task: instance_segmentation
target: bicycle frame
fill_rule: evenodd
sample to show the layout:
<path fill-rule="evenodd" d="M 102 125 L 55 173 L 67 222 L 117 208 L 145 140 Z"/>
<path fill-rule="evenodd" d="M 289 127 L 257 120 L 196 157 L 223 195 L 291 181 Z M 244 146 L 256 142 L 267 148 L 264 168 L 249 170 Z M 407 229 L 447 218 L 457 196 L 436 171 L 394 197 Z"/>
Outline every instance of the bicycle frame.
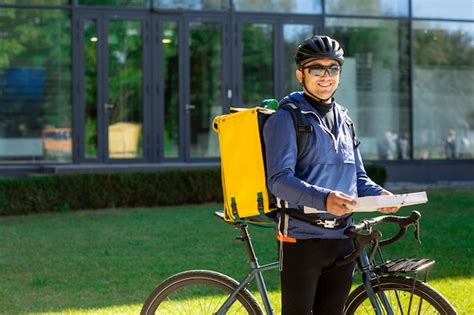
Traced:
<path fill-rule="evenodd" d="M 245 287 L 254 279 L 256 280 L 257 286 L 263 302 L 266 314 L 270 315 L 274 314 L 269 298 L 265 283 L 262 275 L 262 271 L 276 268 L 279 266 L 279 262 L 272 263 L 260 266 L 256 263 L 257 264 L 252 263 L 252 270 L 233 292 L 217 312 L 216 315 L 221 315 L 225 314 L 235 300 L 237 296 L 241 289 Z"/>
<path fill-rule="evenodd" d="M 236 238 L 244 242 L 245 246 L 252 270 L 245 278 L 228 298 L 217 312 L 216 315 L 221 315 L 225 314 L 235 300 L 239 292 L 250 283 L 254 278 L 256 281 L 258 290 L 262 299 L 266 313 L 269 315 L 274 315 L 271 305 L 262 272 L 266 270 L 277 268 L 279 265 L 278 261 L 260 266 L 257 259 L 246 224 L 240 223 L 242 224 L 235 225 L 241 230 L 241 236 Z"/>

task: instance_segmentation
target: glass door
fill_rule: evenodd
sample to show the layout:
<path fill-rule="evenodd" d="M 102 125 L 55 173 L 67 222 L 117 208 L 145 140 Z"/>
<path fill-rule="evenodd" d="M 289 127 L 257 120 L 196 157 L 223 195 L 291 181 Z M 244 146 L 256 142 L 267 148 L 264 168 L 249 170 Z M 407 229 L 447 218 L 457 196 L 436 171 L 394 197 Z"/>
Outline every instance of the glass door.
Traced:
<path fill-rule="evenodd" d="M 242 90 L 241 101 L 242 107 L 254 107 L 260 105 L 261 100 L 271 98 L 275 98 L 275 90 L 274 86 L 275 82 L 275 55 L 274 42 L 275 24 L 272 22 L 255 22 L 255 20 L 242 20 L 239 26 L 240 31 L 239 38 L 241 42 L 241 59 L 240 70 L 242 78 Z"/>
<path fill-rule="evenodd" d="M 239 18 L 237 25 L 237 43 L 234 67 L 233 71 L 236 75 L 237 92 L 236 99 L 241 107 L 252 107 L 260 105 L 263 99 L 272 98 L 279 99 L 293 91 L 302 89 L 295 78 L 295 69 L 294 54 L 298 44 L 306 38 L 319 33 L 321 29 L 321 23 L 319 19 L 303 17 L 291 18 L 283 17 L 264 17 L 253 15 L 246 15 Z"/>
<path fill-rule="evenodd" d="M 114 18 L 107 21 L 107 52 L 106 91 L 104 108 L 106 125 L 105 132 L 108 136 L 107 150 L 109 159 L 130 159 L 143 158 L 143 128 L 144 122 L 143 68 L 143 20 L 120 19 Z"/>
<path fill-rule="evenodd" d="M 283 95 L 287 95 L 291 92 L 301 90 L 302 88 L 295 76 L 295 72 L 297 69 L 294 59 L 296 49 L 299 43 L 315 34 L 320 34 L 321 29 L 320 25 L 312 23 L 308 23 L 305 21 L 297 21 L 293 23 L 286 23 L 281 25 L 282 34 L 283 58 L 282 60 L 283 64 L 281 73 L 283 81 L 282 85 Z"/>
<path fill-rule="evenodd" d="M 145 92 L 144 79 L 146 75 L 144 71 L 145 51 L 145 21 L 143 17 L 126 14 L 118 14 L 95 12 L 81 12 L 76 20 L 79 26 L 78 32 L 80 39 L 78 72 L 80 91 L 77 126 L 81 129 L 80 136 L 80 160 L 97 160 L 103 162 L 118 160 L 129 160 L 142 159 L 146 158 L 145 123 L 145 114 L 148 97 Z"/>
<path fill-rule="evenodd" d="M 187 50 L 185 56 L 186 86 L 187 84 L 184 108 L 187 130 L 187 159 L 216 158 L 220 155 L 217 135 L 212 129 L 211 125 L 214 117 L 223 113 L 225 108 L 229 106 L 232 95 L 229 82 L 230 75 L 228 53 L 228 41 L 226 37 L 229 26 L 220 19 L 199 19 L 187 18 L 186 23 L 186 32 Z"/>

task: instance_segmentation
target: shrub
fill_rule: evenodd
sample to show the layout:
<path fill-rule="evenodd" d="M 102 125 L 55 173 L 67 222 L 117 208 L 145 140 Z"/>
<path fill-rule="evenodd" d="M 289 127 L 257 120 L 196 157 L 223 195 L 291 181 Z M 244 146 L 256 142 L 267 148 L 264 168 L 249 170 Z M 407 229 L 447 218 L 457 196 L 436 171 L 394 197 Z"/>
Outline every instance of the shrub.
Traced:
<path fill-rule="evenodd" d="M 35 176 L 20 178 L 0 180 L 0 215 L 8 215 L 53 212 L 63 212 L 81 209 L 97 209 L 119 207 L 150 207 L 211 202 L 222 202 L 221 174 L 218 168 L 202 169 L 168 170 L 154 172 L 130 173 L 95 173 Z M 377 183 L 383 184 L 386 176 L 385 167 L 369 165 L 366 169 L 370 177 Z"/>
<path fill-rule="evenodd" d="M 382 186 L 384 185 L 386 180 L 387 176 L 386 170 L 384 166 L 376 165 L 366 165 L 365 168 L 368 175 L 373 181 Z"/>
<path fill-rule="evenodd" d="M 0 214 L 4 215 L 52 212 L 61 212 L 82 209 L 96 209 L 118 207 L 147 207 L 193 203 L 216 202 L 222 201 L 222 194 L 219 169 L 174 170 L 140 173 L 96 173 L 36 176 L 13 179 L 0 179 Z"/>

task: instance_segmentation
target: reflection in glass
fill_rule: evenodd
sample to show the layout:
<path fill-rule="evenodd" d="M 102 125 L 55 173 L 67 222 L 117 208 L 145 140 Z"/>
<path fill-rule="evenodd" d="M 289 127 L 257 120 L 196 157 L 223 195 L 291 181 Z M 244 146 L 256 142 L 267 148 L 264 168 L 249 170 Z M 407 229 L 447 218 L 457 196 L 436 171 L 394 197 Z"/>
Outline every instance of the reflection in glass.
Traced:
<path fill-rule="evenodd" d="M 412 13 L 414 17 L 439 18 L 465 19 L 470 20 L 474 20 L 474 2 L 471 0 L 448 0 L 450 1 L 439 0 L 435 1 L 431 0 L 412 0 Z"/>
<path fill-rule="evenodd" d="M 0 161 L 34 162 L 38 160 L 56 162 L 70 162 L 72 157 L 71 116 L 72 112 L 71 99 L 71 42 L 69 20 L 70 16 L 67 12 L 58 10 L 8 9 L 0 8 L 0 117 Z"/>
<path fill-rule="evenodd" d="M 348 108 L 350 117 L 354 120 L 358 135 L 362 142 L 360 149 L 364 159 L 374 159 L 389 160 L 406 158 L 410 156 L 409 140 L 410 136 L 409 94 L 408 23 L 404 21 L 383 20 L 326 18 L 326 25 L 327 33 L 339 41 L 344 49 L 345 53 L 345 62 L 342 68 L 340 86 L 335 95 L 337 101 L 342 105 Z"/>
<path fill-rule="evenodd" d="M 327 14 L 350 15 L 379 16 L 408 16 L 409 0 L 334 0 L 325 2 L 325 10 Z"/>
<path fill-rule="evenodd" d="M 261 99 L 274 98 L 273 83 L 274 79 L 273 72 L 273 26 L 269 24 L 244 24 L 243 27 L 243 91 L 243 107 L 253 107 L 260 104 Z"/>
<path fill-rule="evenodd" d="M 217 157 L 219 153 L 217 135 L 212 131 L 211 126 L 213 117 L 222 114 L 222 46 L 221 42 L 222 26 L 216 23 L 202 23 L 196 22 L 190 24 L 189 45 L 190 61 L 189 59 L 191 84 L 190 91 L 190 104 L 186 104 L 186 110 L 190 116 L 191 125 L 190 140 L 192 157 Z"/>
<path fill-rule="evenodd" d="M 206 0 L 178 0 L 180 1 L 172 0 L 153 0 L 153 8 L 160 9 L 176 9 L 199 10 L 218 10 L 220 11 L 225 10 L 229 10 L 229 0 L 214 0 L 210 1 Z"/>
<path fill-rule="evenodd" d="M 322 13 L 322 9 L 321 0 L 297 0 L 293 1 L 281 0 L 264 1 L 244 0 L 233 0 L 234 6 L 236 11 L 260 12 L 283 13 L 317 14 Z"/>
<path fill-rule="evenodd" d="M 98 40 L 96 20 L 85 20 L 84 23 L 84 72 L 85 107 L 85 158 L 97 158 L 98 135 L 97 134 L 97 44 Z"/>
<path fill-rule="evenodd" d="M 105 5 L 116 6 L 137 7 L 144 7 L 148 4 L 148 0 L 78 0 L 78 4 L 81 5 Z"/>
<path fill-rule="evenodd" d="M 142 124 L 143 120 L 142 109 L 142 41 L 141 30 L 142 26 L 140 21 L 114 20 L 109 22 L 108 33 L 108 61 L 109 65 L 108 72 L 108 102 L 107 108 L 109 132 L 109 158 L 138 158 L 143 157 L 142 136 Z"/>
<path fill-rule="evenodd" d="M 436 22 L 417 21 L 413 22 L 414 46 L 413 54 L 414 60 L 413 78 L 414 82 L 414 158 L 419 159 L 474 159 L 474 32 L 473 23 Z"/>
<path fill-rule="evenodd" d="M 66 5 L 71 3 L 71 0 L 1 0 L 0 3 L 3 4 L 12 4 L 31 5 Z"/>
<path fill-rule="evenodd" d="M 284 50 L 284 95 L 286 95 L 293 91 L 301 90 L 303 88 L 301 86 L 295 77 L 296 65 L 294 60 L 295 52 L 298 46 L 303 40 L 312 36 L 314 28 L 313 25 L 291 24 L 285 24 L 283 28 Z"/>
<path fill-rule="evenodd" d="M 178 157 L 178 151 L 180 135 L 179 130 L 179 86 L 178 39 L 178 27 L 176 22 L 164 22 L 164 31 L 162 39 L 164 64 L 164 90 L 165 88 L 164 103 L 165 117 L 164 121 L 165 125 L 163 138 L 164 140 L 164 158 L 173 158 Z"/>

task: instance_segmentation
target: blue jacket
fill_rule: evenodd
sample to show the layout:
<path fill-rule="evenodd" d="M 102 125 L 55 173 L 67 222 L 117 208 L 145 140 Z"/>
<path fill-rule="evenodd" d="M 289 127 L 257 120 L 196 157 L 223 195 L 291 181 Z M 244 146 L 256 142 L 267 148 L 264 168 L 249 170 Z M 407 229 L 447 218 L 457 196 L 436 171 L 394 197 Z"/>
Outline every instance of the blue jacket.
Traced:
<path fill-rule="evenodd" d="M 353 197 L 361 196 L 379 195 L 384 189 L 376 184 L 368 177 L 364 168 L 359 150 L 355 148 L 353 134 L 344 117 L 347 113 L 347 109 L 335 103 L 335 125 L 337 138 L 322 124 L 320 115 L 305 99 L 302 92 L 294 92 L 281 101 L 288 100 L 299 108 L 313 127 L 313 133 L 309 137 L 306 153 L 297 160 L 298 152 L 295 127 L 290 113 L 285 110 L 278 110 L 268 118 L 263 129 L 266 154 L 267 180 L 270 192 L 279 198 L 287 202 L 287 207 L 303 211 L 304 207 L 316 208 L 317 210 L 326 211 L 326 198 L 329 192 L 336 190 L 343 192 Z M 344 229 L 325 229 L 297 219 L 289 217 L 284 235 L 298 239 L 322 238 L 331 239 L 345 238 Z M 333 219 L 338 217 L 327 213 L 317 213 L 323 219 Z"/>

